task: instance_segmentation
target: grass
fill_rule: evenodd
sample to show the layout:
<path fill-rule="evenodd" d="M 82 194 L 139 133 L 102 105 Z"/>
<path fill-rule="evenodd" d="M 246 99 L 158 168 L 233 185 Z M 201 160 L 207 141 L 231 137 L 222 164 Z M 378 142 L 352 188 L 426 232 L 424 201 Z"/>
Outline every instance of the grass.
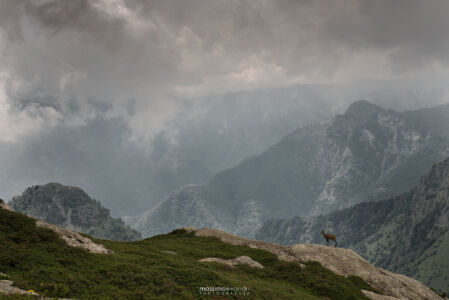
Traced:
<path fill-rule="evenodd" d="M 249 289 L 249 295 L 218 295 L 217 299 L 305 299 L 367 299 L 360 289 L 373 290 L 363 279 L 354 276 L 346 278 L 336 274 L 316 263 L 305 263 L 303 268 L 297 263 L 279 261 L 275 255 L 267 251 L 226 244 L 215 238 L 197 237 L 183 230 L 176 230 L 170 233 L 135 242 L 121 242 L 105 240 L 93 240 L 113 250 L 114 254 L 92 254 L 77 248 L 69 247 L 51 230 L 36 227 L 33 220 L 20 214 L 0 209 L 0 272 L 6 273 L 16 286 L 26 290 L 34 290 L 43 296 L 88 299 L 209 299 L 213 296 L 199 294 L 199 287 L 245 287 Z M 244 254 L 264 265 L 262 270 L 243 265 L 233 268 L 217 263 L 199 263 L 198 258 L 215 257 L 230 259 Z M 167 250 L 176 251 L 177 255 L 161 252 Z M 17 300 L 31 298 L 15 296 Z"/>

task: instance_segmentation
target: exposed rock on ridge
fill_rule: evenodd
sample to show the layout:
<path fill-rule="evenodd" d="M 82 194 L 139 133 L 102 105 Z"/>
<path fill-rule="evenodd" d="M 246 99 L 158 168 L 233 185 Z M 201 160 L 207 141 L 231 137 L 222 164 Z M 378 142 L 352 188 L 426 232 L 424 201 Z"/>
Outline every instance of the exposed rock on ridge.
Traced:
<path fill-rule="evenodd" d="M 233 259 L 226 260 L 218 258 L 204 258 L 199 260 L 199 262 L 215 262 L 227 265 L 231 267 L 234 267 L 239 264 L 245 264 L 252 267 L 259 268 L 263 268 L 263 266 L 259 263 L 251 259 L 250 257 L 246 256 L 239 256 Z"/>
<path fill-rule="evenodd" d="M 345 276 L 355 275 L 362 278 L 375 288 L 381 291 L 387 296 L 393 298 L 387 298 L 370 292 L 365 294 L 373 299 L 430 299 L 441 300 L 441 297 L 423 284 L 415 280 L 402 275 L 392 273 L 382 269 L 375 267 L 357 254 L 353 250 L 310 244 L 312 245 L 301 244 L 290 246 L 282 246 L 275 244 L 252 240 L 236 236 L 230 234 L 219 230 L 206 228 L 198 229 L 190 227 L 184 228 L 189 231 L 194 231 L 196 236 L 214 237 L 218 238 L 224 242 L 234 245 L 245 245 L 254 248 L 262 249 L 276 254 L 280 260 L 301 262 L 316 261 L 336 273 Z"/>
<path fill-rule="evenodd" d="M 107 249 L 104 245 L 98 244 L 94 242 L 90 239 L 81 235 L 78 233 L 55 225 L 49 224 L 41 220 L 36 220 L 36 226 L 50 229 L 57 233 L 69 246 L 82 248 L 92 253 L 98 253 L 109 254 L 113 253 L 111 250 Z"/>

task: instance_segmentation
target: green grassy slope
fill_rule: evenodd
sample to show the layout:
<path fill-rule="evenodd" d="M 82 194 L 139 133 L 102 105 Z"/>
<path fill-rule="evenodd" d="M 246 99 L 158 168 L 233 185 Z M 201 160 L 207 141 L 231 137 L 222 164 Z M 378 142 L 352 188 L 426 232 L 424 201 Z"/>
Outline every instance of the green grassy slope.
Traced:
<path fill-rule="evenodd" d="M 279 261 L 275 255 L 269 252 L 242 246 L 235 246 L 224 243 L 215 238 L 197 237 L 183 230 L 177 230 L 169 234 L 156 236 L 142 241 L 128 242 L 101 240 L 94 240 L 114 251 L 114 254 L 92 254 L 77 248 L 69 247 L 53 231 L 36 227 L 34 221 L 24 215 L 8 211 L 0 208 L 0 272 L 6 273 L 16 286 L 26 290 L 33 289 L 41 295 L 82 299 L 187 299 L 210 298 L 199 294 L 199 287 L 219 286 L 230 287 L 249 287 L 249 295 L 244 299 L 322 299 L 328 297 L 335 299 L 367 299 L 361 292 L 361 288 L 371 290 L 370 286 L 358 277 L 347 278 L 335 274 L 316 263 L 306 263 L 306 268 L 301 268 L 298 264 Z M 244 254 L 263 265 L 264 269 L 256 269 L 243 265 L 233 268 L 217 263 L 199 263 L 198 259 L 208 257 L 233 258 Z M 177 254 L 164 253 L 165 250 L 175 251 Z M 228 294 L 229 299 L 238 298 Z"/>

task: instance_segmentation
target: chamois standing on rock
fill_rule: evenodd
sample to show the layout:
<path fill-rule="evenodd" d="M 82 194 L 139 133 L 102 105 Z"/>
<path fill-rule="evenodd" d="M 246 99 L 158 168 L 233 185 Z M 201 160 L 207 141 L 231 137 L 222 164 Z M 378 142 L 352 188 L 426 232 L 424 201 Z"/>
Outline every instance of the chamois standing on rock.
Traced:
<path fill-rule="evenodd" d="M 326 234 L 322 229 L 320 233 L 324 236 L 325 240 L 326 239 L 328 246 L 329 244 L 329 240 L 333 240 L 335 243 L 335 247 L 337 247 L 336 235 L 334 234 L 329 234 L 331 233 Z"/>

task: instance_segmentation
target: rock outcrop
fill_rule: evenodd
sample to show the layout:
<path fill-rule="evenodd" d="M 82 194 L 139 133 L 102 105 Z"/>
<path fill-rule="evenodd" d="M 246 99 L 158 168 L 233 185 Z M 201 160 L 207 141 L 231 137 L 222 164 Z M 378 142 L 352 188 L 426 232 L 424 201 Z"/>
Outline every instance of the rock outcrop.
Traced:
<path fill-rule="evenodd" d="M 259 268 L 263 268 L 263 266 L 259 263 L 251 259 L 250 257 L 246 256 L 239 256 L 233 259 L 226 260 L 218 258 L 212 258 L 214 257 L 200 259 L 199 262 L 215 262 L 227 265 L 231 267 L 234 267 L 239 264 L 245 264 L 251 267 Z"/>
<path fill-rule="evenodd" d="M 13 295 L 15 295 L 34 296 L 34 298 L 29 298 L 31 299 L 48 300 L 52 300 L 56 299 L 61 300 L 70 300 L 72 299 L 66 298 L 52 298 L 44 297 L 33 291 L 32 290 L 28 291 L 13 286 L 13 281 L 7 280 L 0 280 L 0 294 Z"/>
<path fill-rule="evenodd" d="M 311 244 L 299 244 L 291 246 L 281 246 L 277 244 L 263 242 L 244 238 L 232 235 L 223 231 L 207 228 L 197 229 L 190 227 L 186 227 L 185 230 L 195 232 L 196 236 L 215 237 L 226 243 L 234 245 L 243 245 L 272 252 L 277 255 L 280 260 L 289 261 L 300 262 L 317 261 L 325 267 L 340 275 L 347 276 L 354 275 L 363 278 L 365 281 L 385 295 L 381 295 L 365 291 L 364 294 L 373 299 L 410 299 L 415 300 L 430 299 L 441 300 L 440 296 L 420 282 L 402 275 L 389 272 L 385 270 L 375 267 L 352 250 Z"/>
<path fill-rule="evenodd" d="M 23 290 L 14 286 L 13 285 L 13 281 L 7 280 L 0 280 L 0 293 L 12 295 L 17 294 L 24 295 L 28 295 L 39 296 L 38 294 L 32 291 L 29 291 Z"/>
<path fill-rule="evenodd" d="M 79 234 L 79 233 L 54 225 L 45 222 L 41 220 L 36 220 L 36 225 L 39 227 L 47 228 L 52 230 L 58 234 L 68 245 L 74 247 L 78 247 L 86 250 L 91 253 L 98 253 L 109 254 L 114 253 L 102 245 L 94 242 L 90 239 Z"/>

